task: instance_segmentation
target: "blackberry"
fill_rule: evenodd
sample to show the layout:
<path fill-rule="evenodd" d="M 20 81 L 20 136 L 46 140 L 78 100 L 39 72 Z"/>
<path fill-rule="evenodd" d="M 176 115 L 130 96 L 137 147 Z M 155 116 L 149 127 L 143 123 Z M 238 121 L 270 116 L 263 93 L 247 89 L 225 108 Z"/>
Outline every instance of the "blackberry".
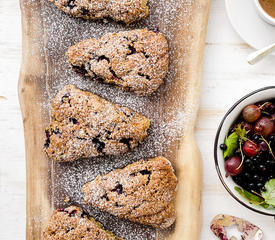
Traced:
<path fill-rule="evenodd" d="M 228 147 L 224 144 L 221 144 L 220 147 L 221 150 L 225 151 L 227 148 Z"/>

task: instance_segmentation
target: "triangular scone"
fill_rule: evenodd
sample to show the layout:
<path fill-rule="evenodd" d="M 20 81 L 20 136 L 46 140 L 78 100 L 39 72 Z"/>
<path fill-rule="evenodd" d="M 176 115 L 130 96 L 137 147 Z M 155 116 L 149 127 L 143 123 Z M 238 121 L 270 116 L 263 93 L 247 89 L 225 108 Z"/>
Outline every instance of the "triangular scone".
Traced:
<path fill-rule="evenodd" d="M 166 228 L 172 225 L 175 220 L 175 208 L 174 203 L 177 185 L 177 179 L 170 163 L 165 157 L 156 157 L 148 160 L 141 160 L 135 163 L 129 165 L 122 169 L 115 170 L 103 176 L 99 176 L 94 180 L 85 184 L 82 189 L 85 196 L 84 201 L 101 210 L 106 211 L 120 218 L 124 218 L 134 222 L 152 226 L 156 228 Z"/>
<path fill-rule="evenodd" d="M 139 95 L 148 95 L 157 90 L 162 83 L 168 71 L 168 43 L 164 36 L 159 32 L 155 32 L 144 29 L 134 30 L 115 33 L 108 33 L 104 35 L 99 39 L 90 39 L 80 42 L 69 48 L 66 54 L 69 63 L 74 70 L 84 75 L 89 76 L 93 79 L 102 81 L 106 83 L 113 84 L 128 91 L 132 91 Z"/>
<path fill-rule="evenodd" d="M 87 19 L 93 20 L 102 19 L 106 19 L 110 18 L 114 20 L 119 22 L 121 21 L 127 23 L 127 24 L 143 19 L 149 15 L 149 9 L 147 5 L 148 0 L 115 0 L 117 1 L 111 0 L 52 0 L 48 0 L 54 3 L 59 9 L 72 16 Z"/>
<path fill-rule="evenodd" d="M 116 236 L 111 232 L 104 229 L 101 224 L 97 222 L 92 218 L 90 218 L 86 215 L 83 212 L 80 208 L 73 206 L 67 208 L 54 211 L 44 232 L 43 233 L 43 239 L 46 240 L 92 240 L 90 239 L 97 240 L 122 240 L 122 238 Z"/>
<path fill-rule="evenodd" d="M 144 140 L 147 134 L 147 130 L 150 125 L 149 119 L 135 112 L 130 109 L 110 102 L 100 97 L 89 92 L 83 91 L 72 85 L 67 85 L 57 95 L 52 102 L 51 123 L 46 129 L 46 140 L 44 148 L 50 159 L 57 161 L 73 161 L 79 159 L 107 155 L 118 155 L 131 150 Z"/>

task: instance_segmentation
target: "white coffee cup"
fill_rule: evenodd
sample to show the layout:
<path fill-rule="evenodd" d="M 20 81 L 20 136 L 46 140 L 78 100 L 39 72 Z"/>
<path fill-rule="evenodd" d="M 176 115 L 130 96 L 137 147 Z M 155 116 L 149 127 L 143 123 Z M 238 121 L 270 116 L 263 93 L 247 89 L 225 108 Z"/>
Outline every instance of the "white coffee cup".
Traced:
<path fill-rule="evenodd" d="M 259 0 L 254 0 L 255 5 L 258 13 L 261 17 L 264 20 L 268 23 L 275 26 L 275 18 L 274 18 L 267 13 L 263 8 L 259 2 Z"/>

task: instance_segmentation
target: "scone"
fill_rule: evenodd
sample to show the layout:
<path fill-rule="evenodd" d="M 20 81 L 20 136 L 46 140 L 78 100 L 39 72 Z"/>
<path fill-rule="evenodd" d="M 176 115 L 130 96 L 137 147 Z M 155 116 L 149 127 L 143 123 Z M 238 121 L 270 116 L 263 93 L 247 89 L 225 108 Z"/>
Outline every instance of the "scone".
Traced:
<path fill-rule="evenodd" d="M 102 81 L 109 84 L 113 84 L 128 91 L 132 91 L 139 95 L 148 95 L 156 91 L 163 82 L 168 70 L 168 43 L 164 36 L 159 32 L 155 32 L 145 29 L 134 30 L 115 33 L 108 33 L 104 35 L 99 39 L 90 39 L 77 43 L 69 48 L 66 54 L 69 63 L 73 70 L 96 80 Z"/>
<path fill-rule="evenodd" d="M 81 18 L 94 20 L 99 19 L 105 19 L 110 18 L 116 21 L 121 21 L 127 23 L 127 24 L 143 19 L 148 16 L 149 12 L 148 5 L 147 7 L 148 0 L 48 0 L 54 3 L 58 8 L 66 13 L 75 17 L 79 17 Z"/>
<path fill-rule="evenodd" d="M 101 224 L 97 222 L 92 218 L 90 218 L 86 215 L 83 212 L 80 208 L 73 206 L 67 208 L 54 211 L 44 232 L 43 233 L 43 239 L 46 240 L 92 240 L 90 239 L 97 240 L 122 240 L 122 238 L 116 236 L 109 231 L 104 230 Z"/>
<path fill-rule="evenodd" d="M 67 85 L 57 95 L 52 102 L 51 123 L 45 130 L 46 136 L 46 140 L 44 148 L 49 158 L 56 161 L 73 161 L 78 159 L 108 155 L 118 155 L 131 150 L 144 140 L 147 134 L 147 130 L 150 125 L 149 119 L 135 112 L 130 109 L 110 102 L 96 95 L 81 90 L 72 85 Z"/>
<path fill-rule="evenodd" d="M 124 218 L 131 221 L 163 229 L 172 225 L 175 220 L 175 208 L 174 203 L 177 185 L 177 180 L 170 162 L 165 158 L 160 156 L 146 160 L 141 160 L 127 166 L 123 169 L 117 169 L 103 176 L 99 176 L 94 180 L 85 184 L 82 189 L 84 196 L 84 202 L 116 216 L 120 218 Z"/>

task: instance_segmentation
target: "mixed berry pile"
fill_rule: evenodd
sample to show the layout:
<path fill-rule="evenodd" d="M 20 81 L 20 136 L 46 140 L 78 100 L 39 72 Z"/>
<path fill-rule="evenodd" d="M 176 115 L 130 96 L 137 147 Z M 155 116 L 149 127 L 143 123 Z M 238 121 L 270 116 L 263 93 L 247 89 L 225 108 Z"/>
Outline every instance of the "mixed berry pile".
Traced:
<path fill-rule="evenodd" d="M 275 178 L 275 155 L 274 157 L 275 149 L 275 98 L 269 101 L 256 103 L 245 107 L 239 117 L 231 127 L 228 133 L 224 143 L 219 146 L 223 151 L 225 162 L 225 168 L 227 176 L 231 175 L 235 183 L 239 185 L 243 189 L 249 192 L 257 195 L 261 197 L 261 194 L 266 191 L 265 184 L 270 180 Z"/>

